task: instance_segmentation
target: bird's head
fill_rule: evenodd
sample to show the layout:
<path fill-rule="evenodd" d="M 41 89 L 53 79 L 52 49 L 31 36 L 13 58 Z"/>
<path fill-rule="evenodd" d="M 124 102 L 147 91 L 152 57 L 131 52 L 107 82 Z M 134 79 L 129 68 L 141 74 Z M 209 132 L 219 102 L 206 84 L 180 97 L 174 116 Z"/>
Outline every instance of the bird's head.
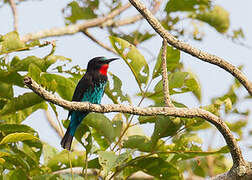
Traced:
<path fill-rule="evenodd" d="M 99 72 L 101 74 L 106 76 L 107 74 L 107 70 L 109 66 L 109 63 L 119 58 L 112 58 L 108 59 L 104 57 L 96 57 L 92 59 L 91 59 L 88 64 L 87 71 L 88 72 L 92 71 L 95 72 Z"/>

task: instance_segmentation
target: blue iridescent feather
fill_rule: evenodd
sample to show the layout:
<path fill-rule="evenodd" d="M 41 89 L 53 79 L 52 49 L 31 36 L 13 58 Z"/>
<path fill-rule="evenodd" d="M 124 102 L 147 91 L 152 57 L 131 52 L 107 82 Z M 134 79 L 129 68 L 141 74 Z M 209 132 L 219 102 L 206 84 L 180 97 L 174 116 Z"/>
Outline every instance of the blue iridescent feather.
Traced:
<path fill-rule="evenodd" d="M 96 84 L 93 90 L 89 90 L 83 94 L 82 102 L 87 102 L 87 101 L 94 104 L 100 104 L 104 93 L 105 85 L 106 87 L 106 82 L 104 83 L 105 82 Z M 79 125 L 82 121 L 88 114 L 90 112 L 85 112 L 73 111 L 71 115 L 70 124 L 70 132 L 71 136 L 74 136 L 76 130 Z"/>

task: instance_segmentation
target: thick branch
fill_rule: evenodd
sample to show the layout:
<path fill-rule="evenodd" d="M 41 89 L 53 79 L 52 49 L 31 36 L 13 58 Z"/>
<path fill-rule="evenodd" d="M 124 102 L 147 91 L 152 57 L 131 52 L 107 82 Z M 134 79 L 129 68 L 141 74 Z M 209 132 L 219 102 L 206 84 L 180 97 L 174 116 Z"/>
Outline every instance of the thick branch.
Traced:
<path fill-rule="evenodd" d="M 233 161 L 233 167 L 241 167 L 245 166 L 245 162 L 243 158 L 239 147 L 238 146 L 236 141 L 231 132 L 227 126 L 220 118 L 209 112 L 205 110 L 197 108 L 182 108 L 160 107 L 149 107 L 143 108 L 139 107 L 127 106 L 119 104 L 108 105 L 104 105 L 92 104 L 88 102 L 73 102 L 67 101 L 61 98 L 51 94 L 39 85 L 33 80 L 29 77 L 24 78 L 24 83 L 32 90 L 37 94 L 47 101 L 49 101 L 60 106 L 71 110 L 86 111 L 103 113 L 114 112 L 119 112 L 145 116 L 163 115 L 168 116 L 186 117 L 188 118 L 199 117 L 204 119 L 216 126 L 217 129 L 221 132 L 225 139 L 230 151 Z"/>
<path fill-rule="evenodd" d="M 168 107 L 174 107 L 174 105 L 172 103 L 169 92 L 169 86 L 168 82 L 167 65 L 166 59 L 167 47 L 167 43 L 165 39 L 163 39 L 162 48 L 162 52 L 161 56 L 162 62 L 162 76 L 163 86 L 164 98 L 165 106 Z"/>
<path fill-rule="evenodd" d="M 98 26 L 102 24 L 108 20 L 113 18 L 131 6 L 130 3 L 127 3 L 127 4 L 113 11 L 107 15 L 106 16 L 92 19 L 79 24 L 75 24 L 59 28 L 54 28 L 46 30 L 39 31 L 34 33 L 29 33 L 25 35 L 21 38 L 24 42 L 33 40 L 38 39 L 55 36 L 71 35 L 81 31 L 87 28 L 94 27 Z"/>
<path fill-rule="evenodd" d="M 14 30 L 17 31 L 18 31 L 18 16 L 17 12 L 16 3 L 15 4 L 14 0 L 9 0 L 13 15 L 14 23 Z"/>
<path fill-rule="evenodd" d="M 131 3 L 143 16 L 153 28 L 161 37 L 166 39 L 168 43 L 176 48 L 185 52 L 204 61 L 218 66 L 230 73 L 240 81 L 247 90 L 248 91 L 251 96 L 252 94 L 252 84 L 244 74 L 237 68 L 233 65 L 223 59 L 219 57 L 202 51 L 196 48 L 195 48 L 188 44 L 177 39 L 168 32 L 153 15 L 146 7 L 143 3 L 138 0 L 129 0 Z"/>

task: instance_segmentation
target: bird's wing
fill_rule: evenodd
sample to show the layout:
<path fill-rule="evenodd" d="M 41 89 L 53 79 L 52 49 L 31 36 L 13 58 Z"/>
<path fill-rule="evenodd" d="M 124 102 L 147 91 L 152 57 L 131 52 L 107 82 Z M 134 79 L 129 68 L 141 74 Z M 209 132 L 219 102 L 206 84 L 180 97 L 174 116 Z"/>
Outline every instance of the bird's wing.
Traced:
<path fill-rule="evenodd" d="M 82 101 L 83 95 L 86 92 L 91 88 L 94 86 L 92 81 L 91 77 L 86 74 L 83 77 L 78 83 L 75 89 L 72 99 L 72 101 L 76 101 L 78 102 Z M 69 118 L 72 112 L 71 109 L 68 114 L 68 118 L 67 119 Z"/>

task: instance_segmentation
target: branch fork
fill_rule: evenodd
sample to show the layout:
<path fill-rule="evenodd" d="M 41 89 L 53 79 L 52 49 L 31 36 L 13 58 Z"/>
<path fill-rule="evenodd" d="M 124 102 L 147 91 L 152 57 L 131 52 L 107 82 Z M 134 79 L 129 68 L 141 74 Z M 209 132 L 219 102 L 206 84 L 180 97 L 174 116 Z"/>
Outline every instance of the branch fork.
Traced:
<path fill-rule="evenodd" d="M 63 99 L 52 94 L 47 91 L 33 80 L 33 79 L 29 77 L 25 77 L 24 80 L 25 85 L 29 87 L 33 91 L 45 100 L 70 110 L 86 111 L 102 113 L 117 112 L 127 113 L 144 116 L 161 115 L 170 116 L 185 117 L 189 118 L 198 117 L 202 118 L 214 125 L 222 134 L 229 148 L 233 161 L 233 168 L 238 169 L 236 168 L 243 169 L 247 169 L 247 165 L 245 161 L 242 156 L 241 151 L 237 143 L 230 130 L 227 126 L 220 118 L 213 114 L 205 110 L 197 108 L 187 108 L 165 107 L 146 107 L 144 108 L 140 107 L 128 106 L 120 104 L 114 104 L 104 105 L 92 104 L 88 102 L 71 102 Z M 238 171 L 242 173 L 244 171 Z"/>

